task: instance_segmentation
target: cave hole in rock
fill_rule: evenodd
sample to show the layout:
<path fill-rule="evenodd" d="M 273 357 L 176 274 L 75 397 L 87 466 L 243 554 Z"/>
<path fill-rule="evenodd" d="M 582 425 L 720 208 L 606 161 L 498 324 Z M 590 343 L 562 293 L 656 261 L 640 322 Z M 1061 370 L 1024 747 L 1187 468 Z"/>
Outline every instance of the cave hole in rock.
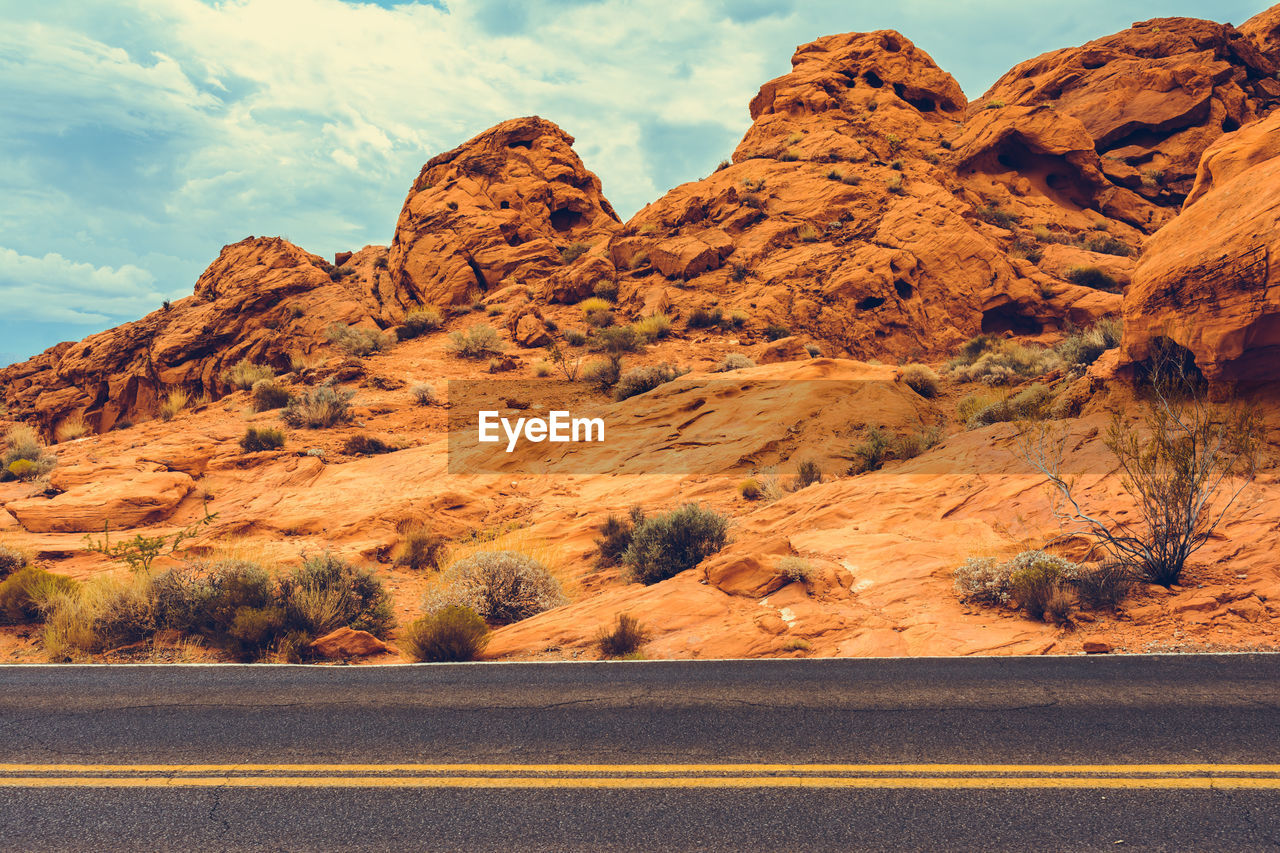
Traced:
<path fill-rule="evenodd" d="M 1221 125 L 1221 128 L 1224 133 L 1229 133 L 1238 130 L 1240 126 L 1239 122 L 1227 116 L 1223 121 Z"/>
<path fill-rule="evenodd" d="M 519 148 L 528 149 L 532 148 L 532 140 L 515 140 L 507 143 L 507 148 L 512 149 Z"/>
<path fill-rule="evenodd" d="M 845 70 L 839 72 L 845 83 L 848 88 L 854 88 L 857 84 L 857 75 L 853 72 Z"/>
<path fill-rule="evenodd" d="M 567 208 L 560 208 L 550 213 L 550 222 L 552 226 L 556 231 L 563 232 L 568 231 L 582 224 L 584 218 L 582 214 Z"/>
<path fill-rule="evenodd" d="M 500 202 L 499 208 L 505 210 L 510 208 L 510 202 L 505 200 Z"/>
<path fill-rule="evenodd" d="M 914 289 L 911 284 L 903 280 L 899 279 L 894 282 L 895 291 L 901 299 L 906 300 L 912 298 L 914 294 Z"/>
<path fill-rule="evenodd" d="M 1029 335 L 1040 334 L 1043 330 L 1043 326 L 1038 320 L 1019 311 L 1013 305 L 1005 305 L 983 311 L 981 330 L 983 334 L 999 334 L 1009 332 L 1021 335 Z"/>
<path fill-rule="evenodd" d="M 868 71 L 864 73 L 863 78 L 872 88 L 881 88 L 884 84 L 883 80 L 873 71 Z"/>
<path fill-rule="evenodd" d="M 883 297 L 867 296 L 855 303 L 855 308 L 859 310 L 869 310 L 877 308 L 883 305 L 886 301 Z"/>

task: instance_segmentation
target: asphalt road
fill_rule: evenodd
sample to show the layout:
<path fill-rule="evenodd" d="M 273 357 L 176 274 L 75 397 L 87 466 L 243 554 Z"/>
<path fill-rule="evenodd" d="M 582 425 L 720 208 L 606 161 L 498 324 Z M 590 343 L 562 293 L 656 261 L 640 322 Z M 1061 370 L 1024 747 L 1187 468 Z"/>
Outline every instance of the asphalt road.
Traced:
<path fill-rule="evenodd" d="M 0 850 L 619 850 L 1084 849 L 1247 850 L 1280 848 L 1280 655 L 445 665 L 390 667 L 0 667 Z"/>

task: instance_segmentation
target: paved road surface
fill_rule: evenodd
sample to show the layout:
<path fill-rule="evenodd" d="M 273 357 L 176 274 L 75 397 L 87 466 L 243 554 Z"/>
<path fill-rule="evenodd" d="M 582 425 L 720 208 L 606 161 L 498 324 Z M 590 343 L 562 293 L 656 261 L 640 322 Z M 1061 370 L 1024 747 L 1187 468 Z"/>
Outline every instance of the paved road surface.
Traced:
<path fill-rule="evenodd" d="M 1252 850 L 1280 848 L 1280 656 L 1234 656 L 509 664 L 399 667 L 0 667 L 0 850 L 523 850 L 1188 849 Z"/>

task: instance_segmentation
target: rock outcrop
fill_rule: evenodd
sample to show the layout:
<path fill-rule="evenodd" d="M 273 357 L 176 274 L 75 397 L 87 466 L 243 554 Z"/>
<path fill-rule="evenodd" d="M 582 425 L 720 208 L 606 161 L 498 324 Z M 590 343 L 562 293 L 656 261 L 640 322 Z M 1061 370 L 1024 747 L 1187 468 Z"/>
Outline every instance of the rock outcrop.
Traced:
<path fill-rule="evenodd" d="M 587 248 L 601 244 L 619 225 L 617 216 L 602 193 L 599 178 L 587 170 L 572 148 L 573 138 L 551 122 L 535 117 L 505 121 L 454 149 L 431 158 L 416 179 L 402 208 L 388 257 L 390 275 L 403 295 L 414 301 L 446 305 L 460 303 L 510 284 L 525 284 L 573 271 L 589 277 L 592 266 Z"/>
<path fill-rule="evenodd" d="M 1276 63 L 1254 41 L 1230 25 L 1189 18 L 1159 18 L 1135 24 L 1132 28 L 1078 47 L 1053 51 L 1019 64 L 1002 76 L 972 108 L 981 109 L 994 105 L 1044 106 L 1079 121 L 1092 139 L 1110 181 L 1140 194 L 1154 204 L 1177 208 L 1189 192 L 1202 152 L 1217 138 L 1259 118 L 1280 103 L 1280 80 L 1275 79 Z"/>
<path fill-rule="evenodd" d="M 1264 120 L 1220 140 L 1206 155 L 1196 187 L 1205 189 L 1193 195 L 1183 213 L 1149 240 L 1124 304 L 1125 354 L 1130 363 L 1147 359 L 1155 342 L 1164 338 L 1190 351 L 1202 373 L 1215 385 L 1280 380 L 1280 273 L 1276 272 L 1280 249 L 1280 157 L 1275 150 L 1275 138 L 1280 132 L 1280 112 Z"/>

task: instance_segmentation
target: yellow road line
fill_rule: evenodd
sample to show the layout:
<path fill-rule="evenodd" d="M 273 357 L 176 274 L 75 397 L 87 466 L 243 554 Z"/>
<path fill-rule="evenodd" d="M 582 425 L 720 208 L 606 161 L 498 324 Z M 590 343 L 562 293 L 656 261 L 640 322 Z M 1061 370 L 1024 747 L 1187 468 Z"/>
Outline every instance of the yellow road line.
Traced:
<path fill-rule="evenodd" d="M 271 773 L 540 773 L 688 774 L 709 773 L 829 773 L 844 774 L 867 773 L 923 773 L 930 774 L 975 773 L 1096 774 L 1180 774 L 1223 773 L 1280 774 L 1280 764 L 1012 764 L 615 764 L 499 764 L 493 763 L 307 764 L 20 764 L 0 764 L 0 774 L 25 773 Z"/>
<path fill-rule="evenodd" d="M 253 788 L 383 788 L 650 789 L 679 788 L 727 788 L 938 789 L 1280 789 L 1280 778 L 1238 777 L 932 777 L 800 777 L 790 776 L 714 777 L 700 776 L 668 777 L 412 777 L 308 776 L 280 777 L 158 777 L 152 776 L 96 777 L 0 777 L 0 788 L 175 788 L 224 787 Z"/>

